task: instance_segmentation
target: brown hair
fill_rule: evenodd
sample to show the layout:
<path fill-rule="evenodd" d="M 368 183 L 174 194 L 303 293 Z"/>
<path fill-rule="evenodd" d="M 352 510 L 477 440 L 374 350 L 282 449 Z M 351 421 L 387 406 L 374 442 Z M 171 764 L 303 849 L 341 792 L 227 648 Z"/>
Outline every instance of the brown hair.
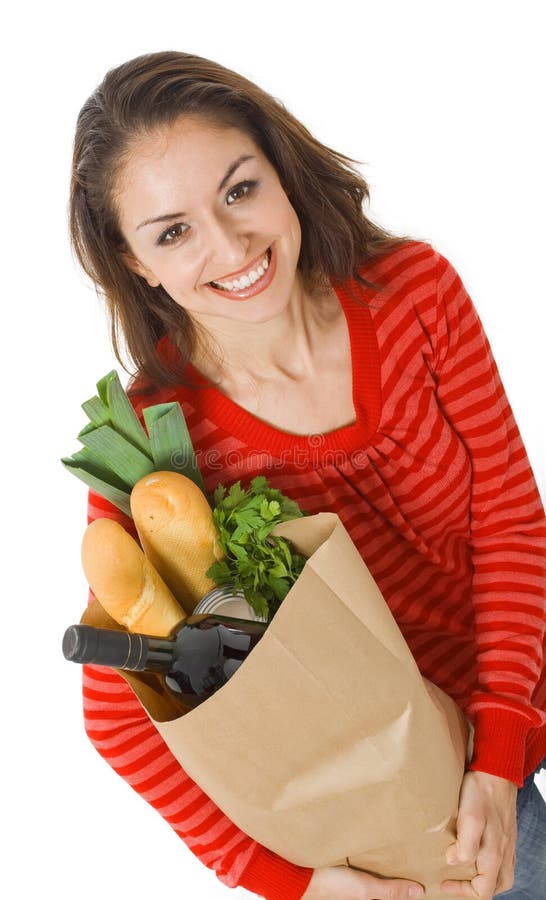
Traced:
<path fill-rule="evenodd" d="M 154 288 L 127 267 L 120 251 L 124 245 L 114 202 L 114 186 L 133 140 L 143 133 L 187 115 L 200 116 L 220 124 L 238 127 L 253 139 L 275 169 L 301 224 L 302 241 L 298 267 L 307 288 L 312 290 L 329 279 L 343 281 L 351 276 L 363 283 L 357 267 L 403 241 L 371 222 L 363 213 L 363 202 L 369 198 L 368 184 L 350 165 L 356 161 L 321 144 L 279 101 L 242 76 L 206 58 L 180 52 L 160 52 L 137 57 L 109 71 L 79 112 L 75 136 L 70 194 L 70 229 L 73 248 L 81 265 L 105 299 L 110 317 L 112 340 L 118 361 L 126 368 L 121 355 L 121 337 L 137 372 L 155 386 L 180 381 L 183 364 L 191 357 L 198 335 L 194 321 L 160 286 Z M 180 353 L 179 364 L 161 358 L 157 351 L 157 341 L 166 334 Z"/>

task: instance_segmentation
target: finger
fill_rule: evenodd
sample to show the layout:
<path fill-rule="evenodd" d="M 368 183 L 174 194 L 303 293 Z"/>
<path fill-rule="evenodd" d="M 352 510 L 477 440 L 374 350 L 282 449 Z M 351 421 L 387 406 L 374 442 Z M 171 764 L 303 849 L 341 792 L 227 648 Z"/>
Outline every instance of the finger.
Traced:
<path fill-rule="evenodd" d="M 503 864 L 503 856 L 494 849 L 482 849 L 478 855 L 477 864 L 478 874 L 469 881 L 464 882 L 452 880 L 443 881 L 440 888 L 447 894 L 464 897 L 479 898 L 483 900 L 491 900 L 496 892 L 500 892 L 499 885 L 500 874 Z M 508 866 L 507 871 L 507 878 L 510 870 Z"/>
<path fill-rule="evenodd" d="M 513 867 L 511 871 L 507 871 L 503 873 L 499 873 L 499 878 L 495 890 L 495 894 L 499 894 L 511 890 L 514 886 L 514 871 Z"/>
<path fill-rule="evenodd" d="M 480 895 L 476 893 L 471 882 L 467 881 L 447 880 L 441 883 L 441 890 L 447 895 L 458 897 L 463 897 L 472 898 L 472 900 L 479 900 Z"/>
<path fill-rule="evenodd" d="M 510 889 L 514 886 L 515 864 L 515 855 L 516 839 L 514 835 L 506 849 L 504 857 L 498 875 L 497 882 L 495 888 L 495 893 L 501 893 Z"/>
<path fill-rule="evenodd" d="M 362 895 L 362 900 L 416 900 L 425 896 L 424 888 L 418 883 L 414 883 L 401 879 L 384 879 L 367 876 L 365 886 L 366 893 Z"/>
<path fill-rule="evenodd" d="M 498 836 L 493 829 L 485 829 L 482 845 L 477 857 L 476 866 L 478 874 L 470 882 L 480 898 L 492 898 L 494 894 L 506 890 L 512 886 L 515 855 L 516 836 L 514 831 L 509 835 L 503 834 Z"/>

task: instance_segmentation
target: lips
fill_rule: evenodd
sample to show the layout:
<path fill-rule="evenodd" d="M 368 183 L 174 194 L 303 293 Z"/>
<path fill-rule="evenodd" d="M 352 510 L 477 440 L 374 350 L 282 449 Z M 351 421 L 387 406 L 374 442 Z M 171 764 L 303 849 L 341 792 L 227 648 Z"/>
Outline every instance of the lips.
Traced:
<path fill-rule="evenodd" d="M 267 263 L 270 258 L 270 247 L 266 251 L 254 259 L 251 263 L 244 267 L 223 277 L 215 279 L 211 282 L 214 286 L 224 288 L 230 284 L 241 281 L 245 276 L 248 278 L 257 274 L 260 267 L 267 268 Z M 241 288 L 248 285 L 241 285 Z"/>
<path fill-rule="evenodd" d="M 274 243 L 267 251 L 269 263 L 268 268 L 261 277 L 252 284 L 239 290 L 229 290 L 220 288 L 215 286 L 214 282 L 209 282 L 206 287 L 213 293 L 221 296 L 225 299 L 232 300 L 244 300 L 255 296 L 263 292 L 269 285 L 273 279 L 276 271 L 276 267 L 277 255 Z M 238 281 L 249 271 L 251 271 L 253 266 L 260 263 L 265 254 L 262 254 L 252 263 L 235 275 L 230 276 L 232 281 Z M 221 280 L 230 282 L 230 278 Z"/>

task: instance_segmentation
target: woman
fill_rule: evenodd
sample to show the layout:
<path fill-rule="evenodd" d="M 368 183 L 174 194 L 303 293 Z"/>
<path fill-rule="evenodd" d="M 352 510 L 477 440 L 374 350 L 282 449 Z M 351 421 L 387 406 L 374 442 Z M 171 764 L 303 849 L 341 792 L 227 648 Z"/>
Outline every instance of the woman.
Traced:
<path fill-rule="evenodd" d="M 240 76 L 200 57 L 172 52 L 142 56 L 111 71 L 81 110 L 76 133 L 71 198 L 71 236 L 80 261 L 109 304 L 115 348 L 123 337 L 137 370 L 132 392 L 135 408 L 177 398 L 182 403 L 207 489 L 262 473 L 308 511 L 331 510 L 339 514 L 377 581 L 421 669 L 460 704 L 475 726 L 474 754 L 463 781 L 452 861 L 475 861 L 478 874 L 471 883 L 445 882 L 446 894 L 486 898 L 507 890 L 507 898 L 546 898 L 546 813 L 531 776 L 546 755 L 546 681 L 542 654 L 546 622 L 544 595 L 544 514 L 528 462 L 483 331 L 469 297 L 450 263 L 426 243 L 393 237 L 366 219 L 361 206 L 368 188 L 344 156 L 323 146 L 277 101 Z M 197 856 L 229 886 L 240 886 L 273 900 L 419 897 L 420 887 L 402 879 L 383 880 L 345 868 L 303 869 L 277 857 L 239 831 L 181 770 L 120 677 L 88 666 L 85 675 L 86 728 L 97 749 L 171 824 Z M 91 492 L 89 519 L 108 514 L 131 526 L 113 507 Z M 516 881 L 512 891 L 517 808 L 520 829 Z"/>

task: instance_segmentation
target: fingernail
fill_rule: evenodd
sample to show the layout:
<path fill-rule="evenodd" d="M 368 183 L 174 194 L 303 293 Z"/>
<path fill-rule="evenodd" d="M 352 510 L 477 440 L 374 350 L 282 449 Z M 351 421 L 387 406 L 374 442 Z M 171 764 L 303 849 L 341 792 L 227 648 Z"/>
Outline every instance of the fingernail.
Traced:
<path fill-rule="evenodd" d="M 419 885 L 414 885 L 409 887 L 409 898 L 421 898 L 424 896 L 424 892 L 423 888 Z"/>

